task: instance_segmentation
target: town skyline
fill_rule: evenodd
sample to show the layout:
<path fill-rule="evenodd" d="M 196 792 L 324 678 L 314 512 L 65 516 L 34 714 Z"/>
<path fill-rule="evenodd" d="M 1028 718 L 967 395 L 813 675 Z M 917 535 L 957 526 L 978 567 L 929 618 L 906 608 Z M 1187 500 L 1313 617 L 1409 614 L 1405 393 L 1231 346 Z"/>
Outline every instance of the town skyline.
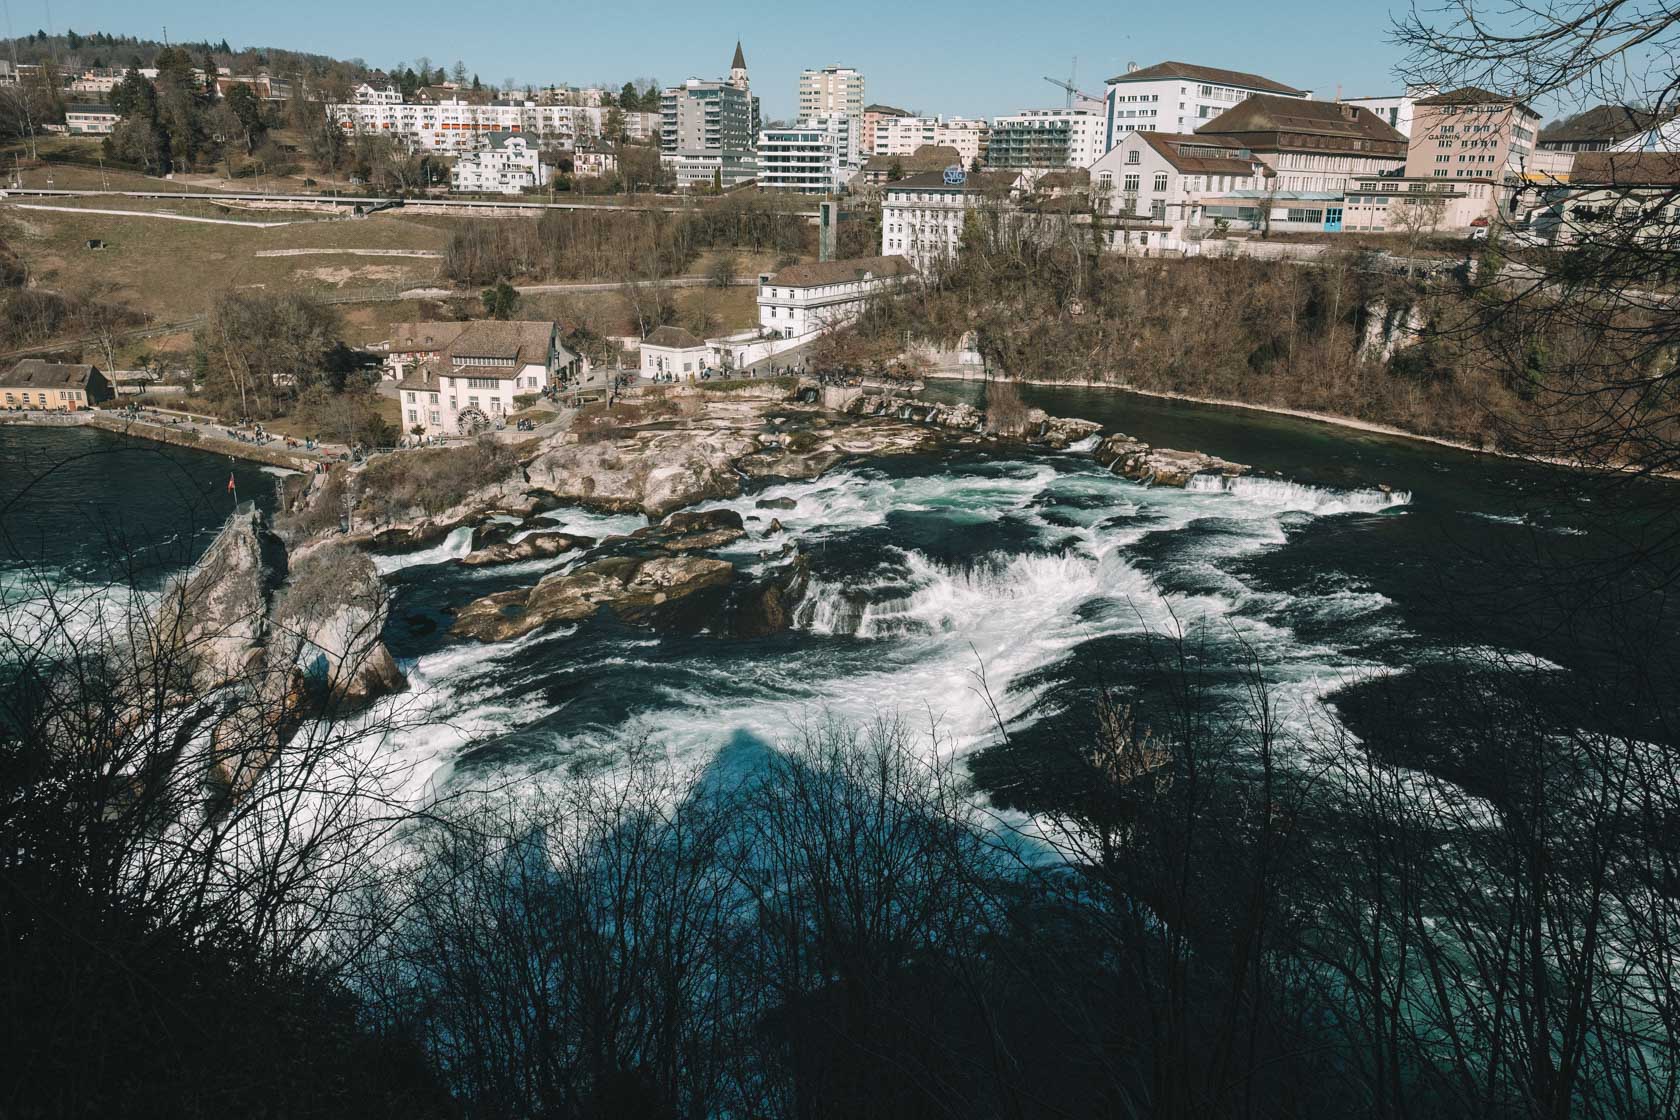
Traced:
<path fill-rule="evenodd" d="M 662 86 L 723 76 L 739 37 L 767 120 L 797 116 L 797 81 L 802 70 L 840 64 L 864 73 L 868 100 L 930 114 L 989 116 L 1063 104 L 1064 94 L 1044 78 L 1067 79 L 1076 56 L 1075 84 L 1094 95 L 1130 61 L 1144 66 L 1170 59 L 1257 73 L 1312 91 L 1317 98 L 1372 96 L 1400 90 L 1393 70 L 1402 53 L 1388 42 L 1388 10 L 1363 11 L 1305 37 L 1297 29 L 1320 18 L 1322 10 L 1294 0 L 1275 8 L 1268 27 L 1249 28 L 1242 7 L 1224 0 L 1197 13 L 1139 12 L 1111 34 L 1092 34 L 1090 25 L 1114 17 L 1097 3 L 1063 6 L 1058 19 L 1016 27 L 1011 6 L 988 0 L 961 7 L 940 2 L 912 9 L 864 0 L 845 22 L 828 21 L 757 2 L 732 3 L 723 10 L 687 11 L 649 0 L 613 5 L 583 4 L 562 12 L 520 0 L 502 7 L 508 22 L 490 24 L 468 11 L 428 5 L 425 19 L 394 20 L 395 4 L 346 8 L 305 0 L 280 12 L 180 0 L 148 7 L 142 25 L 128 6 L 98 0 L 10 13 L 10 33 L 91 31 L 188 41 L 225 39 L 236 47 L 268 47 L 315 52 L 386 68 L 427 55 L 435 65 L 452 66 L 458 59 L 486 82 L 587 85 L 653 77 Z M 555 34 L 507 36 L 509 26 L 546 27 Z M 1229 36 L 1209 37 L 1209 23 L 1233 28 Z"/>

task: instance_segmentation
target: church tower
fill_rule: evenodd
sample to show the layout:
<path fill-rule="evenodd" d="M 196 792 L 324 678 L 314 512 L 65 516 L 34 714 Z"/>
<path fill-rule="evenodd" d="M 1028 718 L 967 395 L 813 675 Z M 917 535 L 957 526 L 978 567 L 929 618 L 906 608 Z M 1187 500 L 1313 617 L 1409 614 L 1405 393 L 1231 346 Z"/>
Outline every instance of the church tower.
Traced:
<path fill-rule="evenodd" d="M 729 84 L 734 88 L 745 91 L 749 88 L 749 83 L 747 69 L 741 44 L 738 39 L 736 46 L 729 75 Z"/>

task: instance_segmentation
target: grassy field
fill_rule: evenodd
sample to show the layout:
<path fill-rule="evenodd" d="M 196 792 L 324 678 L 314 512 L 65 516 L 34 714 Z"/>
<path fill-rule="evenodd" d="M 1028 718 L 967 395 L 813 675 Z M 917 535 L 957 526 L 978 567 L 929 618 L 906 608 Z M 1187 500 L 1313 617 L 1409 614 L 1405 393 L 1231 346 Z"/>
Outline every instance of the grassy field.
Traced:
<path fill-rule="evenodd" d="M 270 229 L 23 209 L 13 206 L 0 209 L 0 236 L 26 261 L 35 285 L 70 292 L 83 291 L 98 283 L 109 283 L 133 306 L 165 322 L 201 314 L 222 291 L 243 288 L 294 288 L 320 295 L 379 287 L 430 284 L 437 279 L 436 259 L 360 257 L 334 252 L 347 249 L 393 249 L 442 250 L 448 235 L 434 225 L 384 215 L 360 220 L 312 221 Z M 260 251 L 318 249 L 329 252 L 295 256 L 257 256 Z M 103 240 L 108 247 L 97 252 L 84 247 L 89 239 Z"/>

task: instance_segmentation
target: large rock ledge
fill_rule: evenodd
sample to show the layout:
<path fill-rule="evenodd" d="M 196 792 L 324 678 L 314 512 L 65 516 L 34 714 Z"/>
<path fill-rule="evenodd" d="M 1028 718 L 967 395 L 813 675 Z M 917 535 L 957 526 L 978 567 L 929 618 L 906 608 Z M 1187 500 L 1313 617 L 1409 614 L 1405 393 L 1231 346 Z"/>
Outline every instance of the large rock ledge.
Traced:
<path fill-rule="evenodd" d="M 1182 488 L 1194 477 L 1201 474 L 1217 474 L 1226 477 L 1235 477 L 1247 473 L 1250 467 L 1198 452 L 1154 447 L 1125 434 L 1115 434 L 1104 438 L 1092 452 L 1097 462 L 1115 473 L 1132 480 Z"/>
<path fill-rule="evenodd" d="M 459 612 L 451 632 L 485 642 L 510 640 L 556 624 L 584 620 L 605 606 L 627 622 L 640 622 L 675 613 L 681 602 L 704 591 L 725 589 L 732 580 L 734 565 L 708 556 L 676 555 L 650 558 L 614 557 L 595 561 L 575 569 L 546 576 L 533 587 L 495 594 L 475 601 Z"/>

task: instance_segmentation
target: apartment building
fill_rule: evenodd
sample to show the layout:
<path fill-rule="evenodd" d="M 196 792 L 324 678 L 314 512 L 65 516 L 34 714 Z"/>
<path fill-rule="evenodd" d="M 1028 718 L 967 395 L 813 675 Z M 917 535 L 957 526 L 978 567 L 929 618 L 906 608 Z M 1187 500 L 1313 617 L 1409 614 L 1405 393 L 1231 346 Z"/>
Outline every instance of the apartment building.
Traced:
<path fill-rule="evenodd" d="M 866 159 L 859 174 L 853 180 L 853 187 L 876 189 L 888 183 L 913 175 L 929 172 L 941 172 L 952 166 L 961 166 L 961 155 L 953 148 L 928 145 L 909 156 L 876 155 Z"/>
<path fill-rule="evenodd" d="M 1432 85 L 1407 86 L 1402 94 L 1365 97 L 1337 98 L 1343 103 L 1356 106 L 1367 110 L 1403 135 L 1410 138 L 1415 106 L 1418 99 L 1439 94 L 1439 88 Z"/>
<path fill-rule="evenodd" d="M 1090 170 L 1092 189 L 1103 214 L 1107 216 L 1109 247 L 1116 250 L 1178 250 L 1202 232 L 1202 198 L 1206 195 L 1226 195 L 1233 191 L 1264 190 L 1273 175 L 1263 160 L 1232 137 L 1156 132 L 1144 130 L 1123 134 L 1117 146 L 1098 159 Z"/>
<path fill-rule="evenodd" d="M 1335 196 L 1345 192 L 1352 177 L 1399 172 L 1407 163 L 1408 139 L 1365 108 L 1344 103 L 1309 101 L 1260 93 L 1246 99 L 1196 130 L 1196 136 L 1220 136 L 1253 153 L 1277 174 L 1273 187 L 1284 193 L 1318 193 Z"/>
<path fill-rule="evenodd" d="M 1521 177 L 1529 170 L 1538 137 L 1540 115 L 1518 99 L 1472 86 L 1417 100 L 1405 169 L 1407 178 L 1484 179 L 1502 183 L 1507 177 Z"/>
<path fill-rule="evenodd" d="M 510 132 L 488 133 L 485 150 L 463 153 L 457 158 L 451 170 L 451 190 L 464 193 L 494 193 L 514 195 L 546 186 L 552 173 L 530 137 Z"/>
<path fill-rule="evenodd" d="M 1251 95 L 1266 94 L 1309 100 L 1312 91 L 1297 89 L 1259 75 L 1180 62 L 1165 62 L 1146 67 L 1129 66 L 1125 73 L 1108 79 L 1105 97 L 1105 149 L 1112 149 L 1128 131 L 1153 131 L 1187 135 Z"/>
<path fill-rule="evenodd" d="M 854 68 L 829 66 L 818 70 L 805 70 L 800 73 L 798 93 L 798 112 L 801 119 L 816 119 L 836 115 L 842 115 L 861 123 L 864 114 L 865 100 L 864 93 L 865 85 L 864 76 Z"/>
<path fill-rule="evenodd" d="M 861 314 L 871 298 L 898 290 L 915 273 L 909 262 L 901 255 L 795 264 L 772 274 L 759 274 L 758 301 L 761 328 L 787 339 L 812 335 L 840 326 Z"/>
<path fill-rule="evenodd" d="M 971 166 L 974 162 L 985 158 L 990 130 L 989 122 L 959 117 L 904 117 L 881 118 L 876 124 L 873 154 L 907 156 L 926 145 L 949 146 L 960 152 L 964 166 Z"/>
<path fill-rule="evenodd" d="M 760 129 L 759 100 L 751 94 L 744 55 L 738 41 L 728 80 L 708 81 L 692 78 L 663 92 L 660 142 L 662 159 L 674 167 L 680 189 L 710 186 L 733 187 L 754 178 L 757 174 L 756 143 Z"/>
<path fill-rule="evenodd" d="M 517 411 L 517 397 L 541 393 L 562 370 L 581 370 L 581 360 L 560 343 L 558 324 L 551 321 L 485 321 L 464 324 L 438 357 L 418 363 L 397 385 L 404 432 L 415 435 L 471 434 L 497 422 Z"/>
<path fill-rule="evenodd" d="M 1019 175 L 1007 172 L 967 173 L 960 163 L 940 172 L 917 174 L 887 184 L 882 191 L 882 256 L 902 256 L 918 272 L 925 274 L 956 261 L 966 215 L 984 205 L 1008 206 Z"/>
<path fill-rule="evenodd" d="M 853 130 L 859 123 L 853 118 L 840 113 L 817 119 L 802 120 L 789 127 L 762 130 L 757 137 L 757 166 L 758 184 L 761 189 L 790 191 L 804 194 L 825 195 L 839 193 L 852 178 L 859 164 L 854 146 Z"/>
<path fill-rule="evenodd" d="M 387 136 L 410 149 L 450 153 L 478 151 L 488 146 L 488 137 L 495 133 L 532 134 L 556 147 L 572 147 L 576 133 L 572 109 L 564 106 L 539 106 L 529 101 L 479 101 L 448 95 L 437 100 L 391 101 L 375 90 L 375 100 L 327 104 L 326 111 L 347 134 Z"/>
<path fill-rule="evenodd" d="M 862 155 L 867 157 L 876 153 L 876 137 L 879 124 L 884 120 L 912 116 L 908 111 L 881 104 L 873 104 L 865 107 L 862 116 L 859 148 Z"/>
<path fill-rule="evenodd" d="M 993 119 L 986 155 L 988 165 L 997 168 L 1087 168 L 1105 152 L 1106 123 L 1102 101 L 1080 98 L 1072 107 L 1026 110 L 1018 114 Z"/>

